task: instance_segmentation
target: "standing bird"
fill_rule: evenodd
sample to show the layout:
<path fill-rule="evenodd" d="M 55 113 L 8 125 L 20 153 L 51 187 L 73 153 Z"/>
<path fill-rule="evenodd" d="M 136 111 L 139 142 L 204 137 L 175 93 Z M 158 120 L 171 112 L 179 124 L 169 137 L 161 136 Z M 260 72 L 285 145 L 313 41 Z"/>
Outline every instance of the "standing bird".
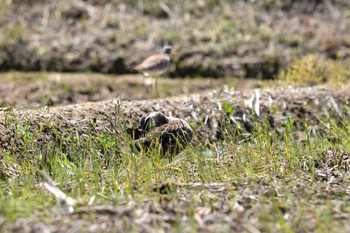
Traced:
<path fill-rule="evenodd" d="M 142 134 L 141 138 L 137 139 L 135 143 L 136 148 L 140 151 L 151 151 L 155 149 L 159 149 L 158 152 L 162 157 L 166 157 L 171 158 L 185 149 L 190 142 L 194 133 L 188 123 L 183 120 L 178 118 L 168 117 L 160 112 L 153 112 L 146 116 L 143 116 L 140 120 L 140 126 Z"/>
<path fill-rule="evenodd" d="M 160 96 L 159 95 L 158 86 L 158 76 L 159 76 L 165 72 L 169 67 L 171 60 L 171 56 L 172 46 L 168 45 L 165 45 L 162 50 L 162 53 L 158 54 L 152 55 L 147 58 L 140 64 L 133 68 L 137 71 L 143 73 L 146 77 L 150 76 L 152 79 L 155 75 L 155 79 L 156 97 Z"/>

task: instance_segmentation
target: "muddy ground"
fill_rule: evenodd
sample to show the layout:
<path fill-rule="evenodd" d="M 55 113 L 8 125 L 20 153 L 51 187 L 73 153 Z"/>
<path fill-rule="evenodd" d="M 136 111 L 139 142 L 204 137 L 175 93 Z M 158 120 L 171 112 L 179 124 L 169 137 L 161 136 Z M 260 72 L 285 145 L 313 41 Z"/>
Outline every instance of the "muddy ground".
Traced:
<path fill-rule="evenodd" d="M 141 75 L 109 75 L 85 73 L 34 73 L 13 72 L 9 73 L 0 73 L 0 107 L 33 108 L 81 103 L 88 101 L 94 102 L 116 98 L 123 100 L 130 100 L 151 99 L 155 97 L 155 91 L 156 87 L 152 86 L 152 80 Z M 244 81 L 241 79 L 216 79 L 208 78 L 186 79 L 172 79 L 165 77 L 161 77 L 158 82 L 159 97 L 163 98 L 176 95 L 195 93 L 209 89 L 222 87 L 227 84 L 232 88 L 240 89 L 249 88 L 260 87 L 264 85 L 268 85 L 268 81 L 264 83 L 253 79 Z"/>
<path fill-rule="evenodd" d="M 213 77 L 223 77 L 232 76 L 271 79 L 292 59 L 311 53 L 319 53 L 330 59 L 347 60 L 350 56 L 350 25 L 349 14 L 350 4 L 348 0 L 306 1 L 235 1 L 221 0 L 199 1 L 116 1 L 101 0 L 70 1 L 66 0 L 57 2 L 53 0 L 39 1 L 2 1 L 0 12 L 0 70 L 5 71 L 13 70 L 32 71 L 86 71 L 123 74 L 133 72 L 132 67 L 148 55 L 159 51 L 162 45 L 168 43 L 173 45 L 173 64 L 168 75 L 172 77 L 200 76 Z"/>

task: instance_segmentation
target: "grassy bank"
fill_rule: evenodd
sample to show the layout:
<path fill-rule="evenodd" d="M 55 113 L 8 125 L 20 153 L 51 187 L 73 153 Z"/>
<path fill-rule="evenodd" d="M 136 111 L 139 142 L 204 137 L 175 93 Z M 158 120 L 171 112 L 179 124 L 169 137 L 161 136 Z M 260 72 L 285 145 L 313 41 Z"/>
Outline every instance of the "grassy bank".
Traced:
<path fill-rule="evenodd" d="M 134 142 L 126 129 L 137 122 L 137 115 L 133 120 L 129 117 L 140 108 L 161 107 L 166 113 L 168 108 L 181 105 L 171 100 L 123 103 L 113 102 L 95 103 L 64 107 L 45 111 L 31 111 L 3 110 L 3 127 L 10 131 L 2 133 L 3 156 L 1 162 L 1 203 L 2 227 L 4 231 L 44 230 L 63 232 L 68 230 L 80 232 L 121 231 L 157 231 L 184 232 L 203 231 L 212 232 L 245 231 L 292 232 L 325 232 L 329 231 L 346 232 L 348 228 L 349 144 L 349 110 L 342 93 L 332 94 L 323 90 L 306 88 L 298 90 L 289 89 L 274 93 L 279 99 L 267 109 L 270 92 L 262 92 L 259 118 L 254 107 L 236 105 L 252 94 L 223 91 L 214 93 L 203 100 L 189 100 L 193 105 L 192 116 L 198 116 L 198 122 L 193 118 L 188 118 L 185 108 L 178 113 L 194 127 L 195 135 L 191 145 L 172 161 L 161 159 L 155 154 L 131 153 L 129 145 Z M 55 185 L 75 201 L 66 202 L 56 198 L 46 187 L 44 183 Z M 52 183 L 42 174 L 45 170 L 52 179 Z M 207 119 L 208 109 L 217 111 Z M 287 103 L 289 93 L 293 95 L 292 99 Z M 246 114 L 246 122 L 241 118 L 242 114 Z M 305 96 L 311 97 L 312 92 L 314 96 L 307 101 Z M 5 140 L 3 135 L 8 135 L 10 140 Z"/>
<path fill-rule="evenodd" d="M 119 137 L 112 133 L 100 138 L 72 133 L 70 146 L 49 143 L 43 148 L 38 145 L 36 138 L 26 131 L 19 130 L 18 134 L 25 137 L 25 149 L 28 145 L 32 150 L 25 150 L 21 157 L 5 154 L 2 161 L 1 202 L 0 206 L 6 231 L 23 228 L 44 229 L 63 231 L 77 227 L 78 232 L 90 231 L 115 231 L 116 229 L 130 231 L 156 231 L 160 230 L 188 232 L 203 230 L 210 232 L 247 231 L 253 230 L 275 232 L 325 232 L 329 231 L 346 232 L 348 228 L 348 215 L 350 208 L 348 202 L 349 170 L 349 121 L 344 121 L 341 127 L 331 121 L 324 120 L 320 122 L 330 127 L 326 135 L 337 139 L 333 142 L 316 133 L 310 136 L 312 131 L 305 122 L 304 140 L 295 139 L 295 130 L 290 120 L 281 137 L 271 132 L 270 128 L 263 124 L 257 127 L 249 139 L 237 142 L 235 133 L 226 128 L 230 137 L 210 148 L 203 148 L 197 140 L 180 156 L 170 163 L 154 155 L 147 157 L 141 154 L 119 153 L 115 150 Z M 72 213 L 68 212 L 68 207 L 55 198 L 43 185 L 46 180 L 42 174 L 41 170 L 46 170 L 60 189 L 65 193 L 78 201 Z M 133 142 L 125 140 L 126 145 Z"/>

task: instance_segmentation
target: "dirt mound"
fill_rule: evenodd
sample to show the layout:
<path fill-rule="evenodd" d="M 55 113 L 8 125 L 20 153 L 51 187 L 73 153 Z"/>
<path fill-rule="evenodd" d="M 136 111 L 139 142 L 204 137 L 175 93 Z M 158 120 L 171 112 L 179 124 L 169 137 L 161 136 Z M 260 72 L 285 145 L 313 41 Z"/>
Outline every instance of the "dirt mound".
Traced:
<path fill-rule="evenodd" d="M 29 133 L 35 139 L 36 147 L 38 142 L 43 148 L 46 143 L 53 141 L 65 147 L 69 147 L 72 135 L 89 135 L 93 138 L 101 137 L 106 134 L 115 135 L 122 141 L 125 134 L 132 138 L 132 133 L 138 126 L 138 122 L 141 115 L 154 111 L 160 111 L 168 115 L 179 117 L 189 122 L 195 131 L 197 139 L 193 142 L 208 145 L 216 141 L 225 139 L 226 128 L 236 129 L 238 141 L 249 137 L 259 124 L 267 122 L 271 131 L 277 132 L 284 131 L 289 119 L 293 120 L 293 125 L 302 132 L 304 131 L 304 122 L 309 122 L 309 128 L 322 134 L 324 129 L 319 119 L 330 117 L 340 121 L 341 117 L 349 116 L 348 108 L 349 96 L 349 86 L 341 91 L 335 91 L 330 88 L 313 87 L 303 88 L 292 88 L 272 90 L 256 90 L 238 91 L 223 90 L 208 91 L 201 94 L 177 96 L 164 99 L 124 101 L 117 99 L 93 103 L 86 103 L 35 110 L 19 110 L 10 108 L 2 109 L 0 121 L 0 154 L 8 153 L 20 155 L 23 150 L 30 150 L 28 143 L 24 142 Z"/>
<path fill-rule="evenodd" d="M 206 76 L 215 77 L 234 76 L 272 78 L 291 58 L 310 53 L 321 53 L 336 59 L 342 59 L 350 57 L 350 27 L 348 17 L 349 2 L 345 0 L 331 1 L 240 1 L 193 1 L 177 3 L 170 1 L 146 1 L 141 5 L 132 0 L 125 3 L 114 1 L 51 1 L 5 1 L 0 12 L 0 70 L 14 70 L 32 71 L 36 70 L 55 71 L 89 71 L 107 73 L 130 73 L 132 67 L 146 56 L 159 50 L 162 44 L 171 43 L 174 48 L 173 66 L 170 71 L 170 76 Z"/>

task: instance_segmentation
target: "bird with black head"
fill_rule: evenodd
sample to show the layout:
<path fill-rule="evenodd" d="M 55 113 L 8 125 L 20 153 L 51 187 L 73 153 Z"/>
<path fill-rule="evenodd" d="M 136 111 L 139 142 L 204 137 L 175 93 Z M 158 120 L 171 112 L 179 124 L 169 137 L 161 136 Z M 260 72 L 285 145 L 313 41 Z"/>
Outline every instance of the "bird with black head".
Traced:
<path fill-rule="evenodd" d="M 187 122 L 181 119 L 172 117 L 166 117 L 163 113 L 159 112 L 153 112 L 140 118 L 140 129 L 142 133 L 141 138 L 137 139 L 135 142 L 136 147 L 139 151 L 143 151 L 147 152 L 156 149 L 162 157 L 166 157 L 171 158 L 179 153 L 186 148 L 189 143 L 191 142 L 193 134 L 193 130 Z"/>

